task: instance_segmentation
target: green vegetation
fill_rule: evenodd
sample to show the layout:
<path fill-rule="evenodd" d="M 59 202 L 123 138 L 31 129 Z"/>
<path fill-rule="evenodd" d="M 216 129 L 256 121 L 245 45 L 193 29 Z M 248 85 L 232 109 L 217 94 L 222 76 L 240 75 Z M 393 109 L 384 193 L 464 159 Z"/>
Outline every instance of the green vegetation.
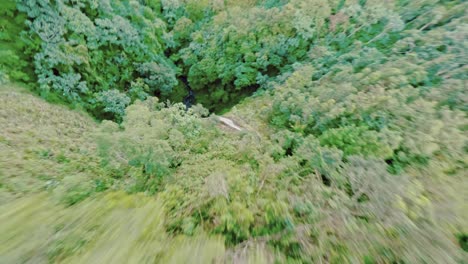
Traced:
<path fill-rule="evenodd" d="M 387 1 L 367 0 L 140 0 L 81 0 L 5 0 L 0 13 L 0 238 L 0 263 L 463 263 L 468 258 L 467 247 L 468 224 L 467 204 L 468 124 L 468 55 L 468 3 L 460 0 Z M 215 112 L 234 121 L 241 131 L 220 120 Z"/>

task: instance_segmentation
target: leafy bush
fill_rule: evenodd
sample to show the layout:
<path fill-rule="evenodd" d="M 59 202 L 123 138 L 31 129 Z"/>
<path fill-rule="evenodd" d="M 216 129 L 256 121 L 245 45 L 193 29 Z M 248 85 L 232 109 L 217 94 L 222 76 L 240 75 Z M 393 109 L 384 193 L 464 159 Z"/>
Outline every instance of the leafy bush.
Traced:
<path fill-rule="evenodd" d="M 115 90 L 109 90 L 101 92 L 96 96 L 97 105 L 102 105 L 104 111 L 113 114 L 117 119 L 121 119 L 125 113 L 125 109 L 130 103 L 131 99 L 123 93 L 119 92 L 120 91 L 113 89 Z"/>
<path fill-rule="evenodd" d="M 118 129 L 118 125 L 112 122 L 105 122 L 102 127 L 102 134 L 98 135 L 101 152 L 107 166 L 111 171 L 118 170 L 125 172 L 123 177 L 129 177 L 134 182 L 128 186 L 132 192 L 147 191 L 154 193 L 162 188 L 161 186 L 166 178 L 170 177 L 174 169 L 182 163 L 184 158 L 183 151 L 188 150 L 188 142 L 196 142 L 201 132 L 201 124 L 200 115 L 192 110 L 186 112 L 183 104 L 167 105 L 161 103 L 155 98 L 148 98 L 145 102 L 140 101 L 128 107 L 121 126 L 122 130 Z M 130 100 L 124 96 L 125 102 L 108 102 L 109 111 L 121 111 Z M 199 113 L 204 114 L 203 109 Z"/>

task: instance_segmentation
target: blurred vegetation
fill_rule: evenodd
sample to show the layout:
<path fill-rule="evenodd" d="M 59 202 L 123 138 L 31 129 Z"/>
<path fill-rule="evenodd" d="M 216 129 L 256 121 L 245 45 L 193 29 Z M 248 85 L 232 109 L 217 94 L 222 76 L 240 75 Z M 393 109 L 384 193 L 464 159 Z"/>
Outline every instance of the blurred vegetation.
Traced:
<path fill-rule="evenodd" d="M 0 263 L 362 263 L 463 263 L 467 258 L 468 210 L 467 204 L 468 122 L 468 60 L 468 3 L 458 0 L 388 1 L 366 0 L 241 0 L 146 0 L 138 1 L 6 0 L 0 16 L 0 217 Z M 221 124 L 213 111 L 235 121 L 243 130 L 239 132 Z M 181 102 L 190 93 L 198 103 L 189 108 Z"/>

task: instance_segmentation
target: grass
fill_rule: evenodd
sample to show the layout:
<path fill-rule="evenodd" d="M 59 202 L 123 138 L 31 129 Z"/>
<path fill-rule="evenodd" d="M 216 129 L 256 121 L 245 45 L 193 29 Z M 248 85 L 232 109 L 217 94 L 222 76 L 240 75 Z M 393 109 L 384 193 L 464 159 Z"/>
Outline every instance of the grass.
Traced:
<path fill-rule="evenodd" d="M 80 179 L 79 183 L 89 181 L 99 173 L 98 160 L 94 154 L 96 147 L 89 139 L 97 124 L 93 119 L 83 113 L 69 110 L 62 106 L 52 105 L 33 95 L 23 88 L 12 85 L 3 85 L 0 89 L 0 168 L 1 196 L 0 204 L 28 193 L 34 193 L 55 186 L 64 187 L 65 183 L 70 182 L 69 178 Z"/>
<path fill-rule="evenodd" d="M 209 237 L 205 234 L 197 234 L 192 237 L 181 236 L 172 238 L 164 231 L 164 215 L 161 203 L 156 199 L 142 195 L 130 195 L 120 192 L 109 192 L 74 206 L 65 208 L 61 205 L 57 205 L 47 194 L 43 193 L 21 198 L 0 207 L 1 214 L 0 263 L 138 263 L 153 263 L 159 260 L 165 260 L 161 263 L 187 263 L 193 261 L 192 263 L 208 263 L 223 256 L 224 252 L 224 245 L 222 239 L 215 237 Z"/>

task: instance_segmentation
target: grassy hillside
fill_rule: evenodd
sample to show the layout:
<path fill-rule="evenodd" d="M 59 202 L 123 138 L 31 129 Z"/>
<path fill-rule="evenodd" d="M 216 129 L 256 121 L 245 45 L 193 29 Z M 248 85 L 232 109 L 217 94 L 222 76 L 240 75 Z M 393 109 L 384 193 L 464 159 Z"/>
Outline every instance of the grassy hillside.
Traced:
<path fill-rule="evenodd" d="M 418 176 L 422 172 L 409 170 L 409 178 L 398 177 L 400 182 L 390 182 L 376 176 L 382 173 L 392 178 L 378 163 L 357 158 L 348 160 L 344 173 L 359 175 L 362 167 L 372 172 L 369 180 L 376 192 L 366 192 L 379 200 L 365 204 L 364 211 L 357 206 L 361 203 L 337 186 L 328 184 L 315 171 L 308 177 L 296 156 L 312 151 L 331 151 L 319 146 L 312 146 L 297 150 L 295 155 L 280 158 L 285 137 L 277 134 L 265 121 L 267 110 L 271 108 L 271 95 L 265 94 L 247 100 L 225 115 L 244 128 L 241 132 L 222 126 L 215 117 L 201 118 L 194 108 L 187 113 L 177 105 L 166 107 L 153 99 L 129 107 L 120 129 L 115 123 L 105 122 L 100 125 L 86 115 L 57 105 L 52 105 L 16 86 L 2 86 L 0 115 L 2 119 L 0 168 L 1 182 L 1 234 L 0 261 L 6 263 L 30 262 L 91 263 L 186 263 L 229 262 L 270 263 L 274 259 L 283 262 L 296 258 L 328 259 L 332 262 L 341 262 L 347 259 L 381 261 L 391 258 L 442 260 L 455 263 L 464 254 L 457 244 L 467 225 L 462 215 L 467 211 L 463 200 L 466 190 L 463 175 L 453 175 L 450 179 Z M 379 220 L 381 212 L 390 222 Z M 403 255 L 380 255 L 384 252 Z"/>
<path fill-rule="evenodd" d="M 468 2 L 459 0 L 382 1 L 378 0 L 115 0 L 52 0 L 6 0 L 0 19 L 0 263 L 394 263 L 465 263 L 468 258 L 468 91 L 468 26 Z"/>
<path fill-rule="evenodd" d="M 55 186 L 66 189 L 78 184 L 85 185 L 98 178 L 101 173 L 96 169 L 98 162 L 94 154 L 96 150 L 96 145 L 90 137 L 90 133 L 97 127 L 97 123 L 86 114 L 68 110 L 65 106 L 52 105 L 21 88 L 11 85 L 2 85 L 0 91 L 0 119 L 1 124 L 0 151 L 0 170 L 2 193 L 1 203 L 27 194 L 39 192 Z"/>
<path fill-rule="evenodd" d="M 234 258 L 233 252 L 225 250 L 223 239 L 215 234 L 207 235 L 201 230 L 194 232 L 188 237 L 184 235 L 175 235 L 166 232 L 166 218 L 161 199 L 138 193 L 134 194 L 118 191 L 123 184 L 114 183 L 112 172 L 106 171 L 98 152 L 96 143 L 97 123 L 86 114 L 70 110 L 64 106 L 52 105 L 16 85 L 2 85 L 0 91 L 1 138 L 0 143 L 0 208 L 1 214 L 0 263 L 84 263 L 152 263 L 156 261 L 163 263 L 207 263 L 214 260 L 221 261 Z M 238 259 L 253 259 L 264 261 L 263 251 L 252 249 L 234 257 Z"/>
<path fill-rule="evenodd" d="M 189 238 L 183 237 L 173 237 L 166 233 L 164 226 L 165 217 L 161 201 L 141 194 L 126 194 L 115 190 L 109 190 L 102 194 L 108 187 L 104 182 L 110 179 L 100 165 L 101 159 L 97 154 L 96 144 L 93 136 L 98 124 L 86 114 L 70 110 L 65 107 L 50 104 L 21 88 L 11 85 L 3 85 L 0 89 L 0 135 L 0 223 L 0 263 L 49 263 L 54 262 L 77 263 L 128 263 L 149 263 L 158 260 L 167 263 L 177 263 L 195 260 L 200 264 L 223 256 L 224 245 L 219 238 L 200 234 Z M 70 206 L 87 198 L 90 198 L 76 206 Z"/>

